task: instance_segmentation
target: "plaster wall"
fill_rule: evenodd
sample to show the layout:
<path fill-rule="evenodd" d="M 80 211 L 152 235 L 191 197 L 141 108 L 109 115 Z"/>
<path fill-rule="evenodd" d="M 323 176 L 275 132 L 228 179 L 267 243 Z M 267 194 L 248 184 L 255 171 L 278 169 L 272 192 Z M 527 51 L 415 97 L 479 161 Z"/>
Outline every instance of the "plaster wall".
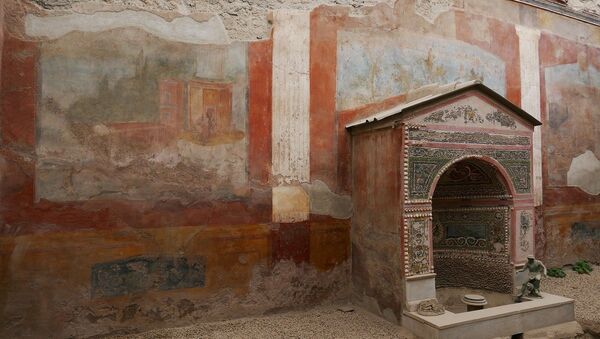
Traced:
<path fill-rule="evenodd" d="M 385 253 L 400 253 L 402 247 L 388 235 L 396 233 L 397 215 L 381 213 L 396 197 L 390 192 L 369 192 L 369 183 L 357 184 L 364 191 L 351 199 L 353 158 L 345 123 L 435 91 L 429 83 L 480 79 L 517 104 L 535 106 L 535 95 L 524 86 L 535 85 L 535 63 L 521 64 L 536 52 L 534 43 L 519 36 L 516 25 L 541 31 L 538 48 L 539 64 L 544 204 L 539 210 L 535 241 L 528 238 L 547 262 L 559 264 L 585 258 L 597 261 L 599 196 L 590 193 L 588 150 L 598 157 L 596 119 L 599 28 L 507 0 L 417 1 L 370 1 L 348 0 L 349 7 L 320 6 L 315 1 L 192 1 L 8 0 L 1 35 L 0 182 L 0 283 L 1 337 L 53 332 L 66 336 L 134 332 L 155 327 L 268 312 L 277 309 L 347 298 L 350 292 L 350 222 L 356 225 L 352 250 L 357 298 L 375 312 L 397 322 L 403 293 L 398 287 L 378 295 L 375 286 L 400 286 L 400 259 L 392 258 L 394 270 L 382 265 L 391 259 Z M 302 22 L 286 42 L 286 20 L 266 16 L 269 9 L 315 9 L 298 14 Z M 113 267 L 123 275 L 114 277 L 116 287 L 94 285 L 93 274 L 107 273 L 105 267 Z M 370 202 L 371 215 L 352 216 L 353 204 Z M 276 67 L 293 52 L 301 68 L 287 69 Z M 293 158 L 276 151 L 284 145 L 298 147 Z M 391 167 L 369 176 L 371 181 L 396 172 Z M 282 112 L 295 117 L 297 124 L 281 125 Z M 276 36 L 268 40 L 273 22 Z M 170 275 L 180 282 L 164 283 Z M 122 283 L 133 276 L 133 286 Z M 376 149 L 383 158 L 392 155 Z"/>
<path fill-rule="evenodd" d="M 353 203 L 355 210 L 352 220 L 352 268 L 353 294 L 355 302 L 395 323 L 399 323 L 402 312 L 404 295 L 402 278 L 404 272 L 403 265 L 400 228 L 400 188 L 401 176 L 398 156 L 401 148 L 401 133 L 394 129 L 386 129 L 378 132 L 353 136 L 353 157 L 358 160 L 353 162 Z"/>
<path fill-rule="evenodd" d="M 232 42 L 210 16 L 168 20 L 147 12 L 100 12 L 88 16 L 69 14 L 52 19 L 33 10 L 31 20 L 15 20 L 18 11 L 9 13 L 10 25 L 2 52 L 2 69 L 12 70 L 2 74 L 0 162 L 2 166 L 0 249 L 0 337 L 43 336 L 51 332 L 60 337 L 79 337 L 145 331 L 156 327 L 187 325 L 194 322 L 260 314 L 274 310 L 346 300 L 350 295 L 350 228 L 348 198 L 334 193 L 325 187 L 307 183 L 307 191 L 332 205 L 328 208 L 315 207 L 310 215 L 309 195 L 300 184 L 302 217 L 279 223 L 272 214 L 279 192 L 272 189 L 271 153 L 273 46 L 271 42 Z M 95 25 L 81 25 L 82 18 L 93 21 Z"/>
<path fill-rule="evenodd" d="M 538 236 L 536 240 L 538 251 L 544 254 L 551 264 L 560 264 L 571 263 L 583 258 L 593 261 L 600 260 L 596 248 L 600 246 L 598 222 L 600 198 L 595 189 L 595 176 L 597 164 L 594 159 L 598 157 L 598 145 L 597 106 L 600 99 L 599 90 L 600 48 L 568 40 L 549 33 L 543 33 L 540 39 L 540 68 L 542 83 L 542 116 L 545 122 L 542 133 L 543 156 L 544 195 L 543 214 L 544 220 L 543 237 Z"/>
<path fill-rule="evenodd" d="M 0 5 L 0 78 L 1 80 L 1 76 L 2 54 L 2 50 L 4 42 L 4 14 L 4 5 Z"/>

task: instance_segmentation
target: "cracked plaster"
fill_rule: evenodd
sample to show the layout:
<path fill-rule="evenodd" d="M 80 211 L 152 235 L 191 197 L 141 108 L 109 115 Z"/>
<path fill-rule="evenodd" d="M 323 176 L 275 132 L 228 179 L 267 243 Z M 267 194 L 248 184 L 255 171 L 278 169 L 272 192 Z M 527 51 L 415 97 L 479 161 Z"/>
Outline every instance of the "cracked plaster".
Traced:
<path fill-rule="evenodd" d="M 220 16 L 231 39 L 236 40 L 251 40 L 268 38 L 270 34 L 271 24 L 267 17 L 268 13 L 274 10 L 283 9 L 309 10 L 321 5 L 342 5 L 351 6 L 353 14 L 364 14 L 369 7 L 384 2 L 392 7 L 397 0 L 319 0 L 315 1 L 307 0 L 21 0 L 21 1 L 35 4 L 40 8 L 63 14 L 71 12 L 90 13 L 97 11 L 116 11 L 128 9 L 137 10 L 145 10 L 155 12 L 174 12 L 183 15 L 188 15 L 202 13 L 216 13 Z"/>

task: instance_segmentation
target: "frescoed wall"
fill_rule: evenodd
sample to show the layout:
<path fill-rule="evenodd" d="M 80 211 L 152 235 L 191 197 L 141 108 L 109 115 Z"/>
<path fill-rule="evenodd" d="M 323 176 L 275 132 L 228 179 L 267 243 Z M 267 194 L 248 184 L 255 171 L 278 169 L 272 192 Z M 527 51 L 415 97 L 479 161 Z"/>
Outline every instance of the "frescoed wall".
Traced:
<path fill-rule="evenodd" d="M 247 81 L 246 44 L 238 43 L 231 45 L 197 45 L 166 41 L 140 30 L 124 28 L 107 32 L 89 33 L 73 32 L 53 41 L 43 42 L 40 47 L 40 70 L 41 88 L 37 126 L 36 198 L 54 201 L 66 201 L 110 198 L 136 200 L 178 199 L 184 201 L 220 199 L 237 199 L 248 195 L 247 160 Z"/>
<path fill-rule="evenodd" d="M 393 221 L 375 213 L 397 200 L 395 192 L 368 192 L 361 200 L 375 214 L 354 216 L 355 186 L 370 187 L 370 182 L 353 182 L 350 140 L 345 124 L 410 100 L 433 94 L 448 83 L 478 79 L 516 104 L 536 105 L 542 113 L 544 202 L 528 212 L 539 228 L 522 223 L 523 242 L 550 263 L 563 264 L 582 258 L 597 261 L 599 205 L 596 181 L 599 153 L 596 140 L 600 49 L 598 27 L 508 0 L 438 2 L 406 0 L 364 1 L 354 8 L 282 1 L 250 5 L 239 1 L 196 2 L 183 6 L 177 1 L 139 2 L 7 0 L 0 3 L 0 315 L 0 337 L 57 335 L 79 337 L 141 331 L 157 327 L 187 325 L 193 322 L 261 314 L 291 307 L 350 300 L 352 280 L 376 313 L 398 322 L 402 309 L 391 310 L 389 299 L 401 304 L 403 291 L 399 286 L 389 295 L 377 295 L 374 288 L 402 280 L 401 274 L 378 264 L 378 255 L 362 245 L 402 250 L 385 235 L 397 229 Z M 350 238 L 353 221 L 373 220 L 360 243 Z M 539 79 L 541 101 L 527 93 L 536 92 L 531 80 Z M 522 44 L 539 51 L 539 58 L 529 58 Z M 523 140 L 494 137 L 494 142 L 522 144 Z M 389 167 L 369 177 L 372 181 L 398 168 Z M 530 42 L 517 33 L 524 27 L 532 32 Z M 281 9 L 268 19 L 262 15 L 273 8 Z M 373 280 L 366 279 L 368 271 L 378 272 Z"/>
<path fill-rule="evenodd" d="M 453 82 L 463 82 L 471 80 L 479 80 L 502 95 L 506 95 L 505 70 L 504 62 L 493 54 L 467 43 L 449 41 L 441 37 L 419 36 L 408 30 L 398 30 L 392 33 L 381 32 L 341 31 L 338 36 L 337 73 L 337 110 L 345 110 L 384 100 L 434 83 L 445 84 Z"/>
<path fill-rule="evenodd" d="M 544 223 L 543 234 L 537 236 L 537 250 L 552 262 L 560 264 L 574 262 L 583 258 L 593 261 L 600 260 L 598 252 L 594 250 L 600 246 L 600 229 L 598 221 L 600 217 L 600 192 L 598 185 L 600 146 L 598 142 L 600 133 L 597 108 L 600 101 L 600 47 L 583 45 L 551 34 L 543 34 L 540 39 L 540 52 L 542 79 L 542 99 L 546 123 L 543 130 L 544 176 Z"/>
<path fill-rule="evenodd" d="M 158 327 L 188 325 L 193 322 L 255 315 L 278 309 L 335 302 L 349 296 L 350 253 L 348 197 L 341 200 L 326 187 L 304 183 L 314 197 L 322 202 L 305 221 L 281 224 L 272 220 L 271 163 L 271 102 L 272 41 L 230 42 L 216 16 L 197 15 L 166 19 L 148 12 L 132 11 L 55 15 L 34 12 L 6 26 L 2 62 L 2 73 L 0 171 L 0 337 L 41 336 L 51 332 L 61 337 L 81 337 L 142 331 Z"/>

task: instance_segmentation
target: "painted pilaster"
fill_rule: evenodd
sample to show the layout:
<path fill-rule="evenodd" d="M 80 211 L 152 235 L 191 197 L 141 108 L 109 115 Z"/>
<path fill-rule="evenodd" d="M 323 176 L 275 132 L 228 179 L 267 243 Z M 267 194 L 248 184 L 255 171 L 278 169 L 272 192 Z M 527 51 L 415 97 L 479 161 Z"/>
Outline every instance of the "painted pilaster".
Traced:
<path fill-rule="evenodd" d="M 306 11 L 278 10 L 273 12 L 273 66 L 272 99 L 272 170 L 274 184 L 273 193 L 273 222 L 295 222 L 307 220 L 309 215 L 309 205 L 308 196 L 300 184 L 310 182 L 310 139 L 309 116 L 310 92 L 309 58 L 310 44 L 310 13 Z"/>
<path fill-rule="evenodd" d="M 519 37 L 520 59 L 521 97 L 521 105 L 523 109 L 539 120 L 541 120 L 540 112 L 541 112 L 540 104 L 541 100 L 540 88 L 539 45 L 540 32 L 539 30 L 517 25 L 517 33 Z M 540 206 L 542 203 L 542 162 L 541 139 L 541 126 L 537 126 L 534 131 L 533 140 L 533 168 L 534 200 L 535 206 Z"/>

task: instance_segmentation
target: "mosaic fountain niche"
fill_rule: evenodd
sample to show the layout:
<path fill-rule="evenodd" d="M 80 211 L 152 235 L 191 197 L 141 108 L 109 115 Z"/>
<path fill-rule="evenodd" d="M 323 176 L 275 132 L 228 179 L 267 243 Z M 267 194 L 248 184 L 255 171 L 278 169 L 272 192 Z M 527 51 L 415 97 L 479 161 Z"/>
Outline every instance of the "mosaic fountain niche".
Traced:
<path fill-rule="evenodd" d="M 481 83 L 473 82 L 439 88 L 435 93 L 357 121 L 346 126 L 352 137 L 353 202 L 355 207 L 352 230 L 353 256 L 353 280 L 358 302 L 389 319 L 397 321 L 421 337 L 434 338 L 494 337 L 510 335 L 574 320 L 573 300 L 547 294 L 542 299 L 515 303 L 516 271 L 534 251 L 534 220 L 532 145 L 534 127 L 542 123 Z M 470 293 L 484 296 L 488 303 L 482 309 L 469 312 L 461 299 Z M 443 305 L 446 313 L 426 316 L 417 312 L 421 304 L 431 307 L 436 304 Z"/>
<path fill-rule="evenodd" d="M 512 196 L 508 183 L 492 159 L 478 158 L 465 158 L 453 163 L 439 176 L 432 199 L 432 227 L 433 263 L 435 278 L 437 299 L 447 310 L 458 313 L 467 311 L 467 306 L 461 300 L 463 295 L 474 294 L 484 296 L 489 307 L 513 303 L 513 271 L 510 258 L 510 235 Z"/>

